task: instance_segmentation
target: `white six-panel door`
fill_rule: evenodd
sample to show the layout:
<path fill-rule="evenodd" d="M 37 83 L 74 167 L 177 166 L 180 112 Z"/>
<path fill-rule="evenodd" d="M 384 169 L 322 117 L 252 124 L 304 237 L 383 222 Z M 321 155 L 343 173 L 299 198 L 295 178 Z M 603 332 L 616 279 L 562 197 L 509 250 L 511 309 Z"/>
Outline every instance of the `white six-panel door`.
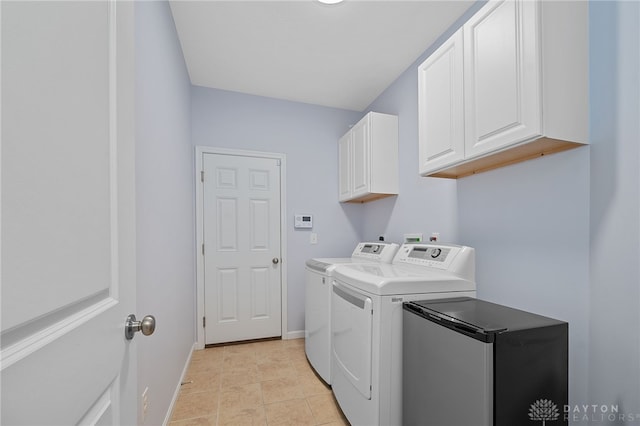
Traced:
<path fill-rule="evenodd" d="M 206 323 L 205 330 L 205 343 L 209 344 L 281 336 L 281 240 L 280 159 L 251 156 L 204 153 L 202 157 L 203 165 L 204 298 Z"/>
<path fill-rule="evenodd" d="M 2 31 L 2 233 L 1 370 L 2 390 L 0 423 L 10 425 L 136 424 L 135 342 L 124 339 L 125 318 L 135 308 L 135 235 L 133 91 L 133 5 L 126 2 L 105 1 L 77 2 L 5 2 L 1 2 Z"/>

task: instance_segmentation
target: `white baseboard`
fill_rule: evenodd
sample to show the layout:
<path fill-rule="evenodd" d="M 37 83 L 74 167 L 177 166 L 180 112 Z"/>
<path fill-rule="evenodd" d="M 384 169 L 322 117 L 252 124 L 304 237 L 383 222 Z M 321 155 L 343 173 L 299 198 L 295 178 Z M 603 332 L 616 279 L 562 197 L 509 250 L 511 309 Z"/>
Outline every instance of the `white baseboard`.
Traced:
<path fill-rule="evenodd" d="M 288 333 L 281 338 L 284 340 L 295 339 L 304 338 L 305 336 L 305 332 L 304 330 L 300 330 L 298 331 L 294 331 L 286 332 Z"/>
<path fill-rule="evenodd" d="M 193 353 L 197 348 L 197 343 L 198 342 L 194 343 L 187 359 L 173 395 L 170 405 L 163 423 L 163 426 L 167 426 L 171 418 L 173 411 L 175 405 L 179 396 L 181 385 L 184 381 L 184 379 L 188 370 Z"/>

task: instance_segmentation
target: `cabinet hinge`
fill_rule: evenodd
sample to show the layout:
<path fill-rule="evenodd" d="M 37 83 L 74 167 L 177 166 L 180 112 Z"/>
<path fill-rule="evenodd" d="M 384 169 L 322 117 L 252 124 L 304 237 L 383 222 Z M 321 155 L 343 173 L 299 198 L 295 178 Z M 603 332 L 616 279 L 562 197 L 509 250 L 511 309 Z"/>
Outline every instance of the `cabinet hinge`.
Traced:
<path fill-rule="evenodd" d="M 204 176 L 205 172 L 203 171 L 201 171 L 200 176 L 201 182 L 204 183 Z"/>
<path fill-rule="evenodd" d="M 206 317 L 203 317 L 203 328 L 207 327 L 206 326 Z"/>

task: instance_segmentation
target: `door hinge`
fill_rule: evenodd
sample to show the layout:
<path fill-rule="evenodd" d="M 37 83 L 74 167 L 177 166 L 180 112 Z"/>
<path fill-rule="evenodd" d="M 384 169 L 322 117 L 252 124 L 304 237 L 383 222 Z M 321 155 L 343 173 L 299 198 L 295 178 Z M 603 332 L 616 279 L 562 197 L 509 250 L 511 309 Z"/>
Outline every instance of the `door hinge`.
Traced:
<path fill-rule="evenodd" d="M 203 243 L 201 246 L 201 250 L 203 257 L 205 254 L 205 246 Z"/>
<path fill-rule="evenodd" d="M 277 166 L 281 166 L 281 160 L 279 159 L 277 159 Z"/>
<path fill-rule="evenodd" d="M 200 176 L 201 182 L 204 183 L 204 176 L 205 172 L 203 171 L 201 171 Z"/>
<path fill-rule="evenodd" d="M 203 328 L 206 328 L 206 317 L 203 317 Z"/>

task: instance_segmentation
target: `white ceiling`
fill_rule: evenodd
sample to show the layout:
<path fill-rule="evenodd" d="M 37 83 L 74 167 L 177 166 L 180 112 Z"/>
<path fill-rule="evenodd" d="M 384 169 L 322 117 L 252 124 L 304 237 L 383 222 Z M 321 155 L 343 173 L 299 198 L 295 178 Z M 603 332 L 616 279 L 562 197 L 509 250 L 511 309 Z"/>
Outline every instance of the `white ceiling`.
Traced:
<path fill-rule="evenodd" d="M 452 0 L 439 1 L 427 0 L 400 1 L 396 0 L 348 0 L 336 6 L 323 5 L 315 0 L 207 1 L 175 0 L 170 3 L 192 84 L 200 86 L 351 110 L 362 111 L 403 72 L 458 18 L 472 5 L 474 1 Z"/>

